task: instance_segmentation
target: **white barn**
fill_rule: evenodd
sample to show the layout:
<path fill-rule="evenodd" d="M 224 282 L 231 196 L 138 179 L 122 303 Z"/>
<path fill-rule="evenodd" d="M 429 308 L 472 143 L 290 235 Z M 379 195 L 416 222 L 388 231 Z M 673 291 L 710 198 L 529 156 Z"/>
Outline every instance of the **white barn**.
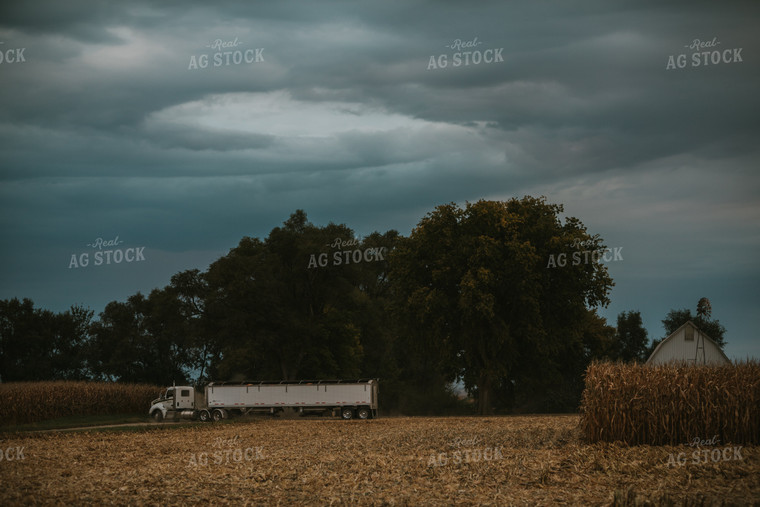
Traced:
<path fill-rule="evenodd" d="M 645 364 L 655 365 L 667 363 L 673 361 L 683 361 L 694 364 L 706 364 L 717 365 L 730 364 L 730 361 L 719 346 L 708 336 L 697 328 L 692 322 L 688 321 L 661 342 L 652 353 Z"/>

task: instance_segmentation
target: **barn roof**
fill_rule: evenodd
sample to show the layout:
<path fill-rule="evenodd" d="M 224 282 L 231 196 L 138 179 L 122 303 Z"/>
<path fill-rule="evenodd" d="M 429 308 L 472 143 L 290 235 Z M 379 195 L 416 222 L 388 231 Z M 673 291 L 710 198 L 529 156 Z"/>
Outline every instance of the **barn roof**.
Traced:
<path fill-rule="evenodd" d="M 700 329 L 690 320 L 689 320 L 660 342 L 649 357 L 645 364 L 649 364 L 664 344 L 672 339 L 679 334 L 679 333 L 684 327 L 689 326 L 693 327 L 698 332 L 708 341 L 713 344 L 718 351 L 725 360 L 726 363 L 730 363 L 730 361 L 721 348 L 716 342 Z"/>

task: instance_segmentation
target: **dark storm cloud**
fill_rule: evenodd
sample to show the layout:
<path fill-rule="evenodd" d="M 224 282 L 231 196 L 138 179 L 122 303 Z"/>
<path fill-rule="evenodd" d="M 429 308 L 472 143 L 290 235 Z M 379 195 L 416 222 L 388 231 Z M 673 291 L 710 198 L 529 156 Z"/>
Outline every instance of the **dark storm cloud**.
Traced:
<path fill-rule="evenodd" d="M 165 26 L 149 24 L 143 36 L 154 46 L 137 70 L 122 66 L 98 70 L 98 74 L 76 72 L 76 62 L 58 70 L 67 78 L 51 80 L 47 93 L 13 93 L 22 99 L 10 104 L 13 121 L 43 121 L 110 129 L 139 124 L 149 113 L 204 96 L 207 92 L 262 91 L 287 88 L 300 100 L 321 100 L 319 90 L 327 90 L 336 99 L 379 103 L 391 110 L 438 122 L 492 121 L 508 130 L 531 124 L 554 128 L 630 129 L 636 122 L 648 129 L 670 130 L 667 119 L 702 113 L 680 106 L 683 90 L 674 86 L 673 95 L 661 92 L 670 77 L 661 71 L 668 51 L 648 32 L 651 8 L 631 12 L 645 17 L 648 23 L 635 24 L 629 17 L 598 7 L 582 9 L 567 19 L 570 9 L 552 13 L 546 4 L 526 10 L 534 15 L 527 23 L 520 11 L 493 4 L 477 10 L 447 10 L 420 3 L 397 12 L 392 8 L 364 10 L 339 3 L 308 9 L 288 19 L 283 9 L 266 6 L 234 8 L 235 22 L 234 26 L 252 25 L 257 33 L 264 20 L 291 31 L 271 29 L 265 41 L 267 58 L 286 60 L 281 77 L 262 84 L 257 74 L 244 91 L 235 68 L 210 76 L 189 76 L 184 65 L 191 53 L 204 42 L 200 35 L 195 41 L 177 38 L 190 36 L 186 25 L 178 30 L 176 21 Z M 462 36 L 477 36 L 505 49 L 506 65 L 435 72 L 424 71 L 428 56 L 443 50 L 443 44 Z M 228 23 L 232 19 L 218 8 L 185 7 L 169 4 L 158 11 L 162 20 L 180 19 L 197 24 L 213 13 Z M 107 25 L 108 13 L 90 13 L 91 23 Z M 704 135 L 683 136 L 696 144 L 704 141 Z M 114 11 L 111 21 L 116 27 L 125 21 Z M 648 99 L 650 88 L 659 90 L 656 101 Z M 654 114 L 667 121 L 651 124 Z M 225 27 L 231 38 L 235 28 Z M 128 88 L 119 84 L 129 78 Z M 709 81 L 696 87 L 710 87 Z M 126 23 L 137 18 L 127 16 Z"/>
<path fill-rule="evenodd" d="M 179 125 L 181 126 L 158 126 L 146 128 L 143 132 L 147 141 L 161 148 L 183 148 L 195 151 L 203 151 L 207 150 L 218 151 L 230 151 L 263 148 L 273 145 L 273 136 L 244 134 L 234 131 L 216 131 L 208 129 L 195 128 Z"/>
<path fill-rule="evenodd" d="M 395 3 L 362 7 L 349 2 L 333 2 L 293 9 L 279 5 L 234 4 L 211 7 L 202 3 L 141 3 L 93 8 L 87 1 L 64 10 L 60 5 L 40 15 L 16 2 L 6 8 L 5 25 L 35 34 L 68 36 L 77 53 L 64 63 L 11 76 L 8 86 L 12 97 L 3 115 L 13 130 L 28 124 L 65 131 L 57 136 L 42 130 L 51 159 L 58 166 L 63 158 L 72 172 L 104 163 L 104 150 L 84 150 L 75 139 L 79 129 L 84 143 L 99 136 L 113 151 L 128 172 L 132 164 L 156 170 L 129 153 L 142 152 L 170 172 L 173 165 L 151 148 L 229 152 L 275 146 L 274 137 L 265 132 L 245 133 L 193 125 L 176 125 L 162 130 L 147 121 L 151 115 L 183 103 L 205 99 L 209 93 L 258 92 L 287 89 L 295 100 L 320 102 L 326 100 L 379 105 L 392 112 L 430 121 L 465 125 L 484 121 L 505 131 L 500 141 L 507 150 L 518 144 L 523 152 L 514 159 L 537 173 L 600 171 L 707 147 L 751 148 L 749 143 L 728 142 L 751 135 L 754 121 L 745 103 L 754 101 L 751 72 L 746 67 L 702 76 L 685 84 L 682 76 L 662 72 L 667 55 L 688 37 L 679 38 L 673 34 L 708 15 L 713 29 L 729 25 L 736 40 L 746 39 L 746 23 L 707 3 L 689 10 L 631 3 L 621 9 L 589 2 L 560 7 L 544 2 L 516 4 L 484 3 L 477 9 L 446 3 Z M 245 74 L 238 68 L 224 68 L 214 74 L 192 74 L 185 68 L 189 57 L 214 36 L 240 36 L 244 26 L 265 50 L 267 68 Z M 504 50 L 505 65 L 426 71 L 427 57 L 444 51 L 443 45 L 457 38 L 476 37 Z M 700 107 L 694 107 L 729 72 L 747 85 L 734 87 L 729 101 L 723 95 Z M 394 149 L 378 150 L 370 142 L 368 154 L 346 160 L 347 167 L 393 163 L 398 159 L 379 160 L 378 153 L 393 153 Z M 133 46 L 134 61 L 110 61 L 107 51 Z M 98 40 L 80 38 L 82 24 L 111 35 Z M 257 165 L 283 171 L 282 159 L 254 159 Z M 30 163 L 4 169 L 3 176 L 30 172 Z M 192 163 L 177 162 L 183 174 L 197 174 Z M 220 164 L 235 174 L 236 159 Z M 66 147 L 56 146 L 56 138 L 66 138 Z M 139 145 L 146 139 L 152 146 L 144 149 Z M 46 165 L 38 159 L 33 166 L 42 168 Z M 116 30 L 131 25 L 131 33 Z M 95 58 L 99 46 L 105 53 Z"/>
<path fill-rule="evenodd" d="M 3 2 L 0 8 L 0 26 L 26 32 L 32 35 L 47 34 L 59 34 L 91 43 L 111 43 L 118 42 L 118 38 L 108 33 L 105 28 L 116 20 L 121 19 L 126 15 L 123 9 L 117 2 L 94 2 L 87 0 L 74 0 L 65 2 L 46 1 L 42 2 Z"/>
<path fill-rule="evenodd" d="M 0 103 L 0 219 L 3 297 L 28 296 L 61 303 L 74 290 L 83 302 L 129 296 L 140 279 L 144 291 L 167 282 L 174 271 L 203 265 L 234 246 L 243 235 L 264 236 L 297 208 L 305 209 L 314 223 L 345 222 L 360 234 L 395 228 L 405 235 L 426 212 L 443 202 L 542 194 L 630 252 L 613 295 L 626 311 L 647 297 L 634 278 L 678 279 L 670 290 L 693 285 L 700 272 L 757 274 L 758 173 L 759 42 L 755 29 L 760 7 L 756 2 L 529 1 L 464 3 L 456 1 L 184 2 L 56 2 L 3 2 L 0 11 L 0 50 L 25 46 L 26 63 L 0 66 L 3 88 Z M 67 267 L 69 255 L 97 237 L 111 235 L 153 249 L 156 261 L 139 272 L 108 272 L 117 291 L 104 292 Z M 741 48 L 742 62 L 667 70 L 668 57 L 687 52 L 694 39 L 720 41 L 719 49 Z M 478 50 L 499 49 L 503 62 L 453 67 L 451 44 L 478 41 Z M 261 61 L 213 66 L 216 40 Z M 448 68 L 430 69 L 430 57 L 448 56 Z M 731 302 L 742 309 L 760 303 L 756 298 Z M 202 54 L 210 60 L 206 68 L 196 66 Z"/>

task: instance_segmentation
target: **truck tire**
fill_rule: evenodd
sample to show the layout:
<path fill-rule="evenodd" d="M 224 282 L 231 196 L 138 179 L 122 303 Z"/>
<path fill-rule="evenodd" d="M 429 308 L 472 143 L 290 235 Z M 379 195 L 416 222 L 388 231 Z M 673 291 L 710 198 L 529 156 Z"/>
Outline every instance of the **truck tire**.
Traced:
<path fill-rule="evenodd" d="M 357 414 L 357 418 L 360 419 L 368 419 L 371 417 L 371 413 L 369 409 L 365 407 L 362 407 L 358 409 Z"/>
<path fill-rule="evenodd" d="M 341 418 L 345 420 L 351 420 L 353 417 L 353 409 L 352 409 L 348 407 L 345 407 L 341 409 Z"/>
<path fill-rule="evenodd" d="M 211 416 L 214 422 L 218 422 L 226 418 L 224 412 L 220 409 L 214 409 L 211 414 Z"/>
<path fill-rule="evenodd" d="M 211 419 L 211 415 L 208 410 L 203 409 L 205 410 L 201 410 L 199 414 L 199 418 L 201 422 L 209 422 Z"/>
<path fill-rule="evenodd" d="M 158 423 L 162 422 L 164 418 L 162 413 L 161 410 L 155 410 L 152 415 L 153 420 Z"/>

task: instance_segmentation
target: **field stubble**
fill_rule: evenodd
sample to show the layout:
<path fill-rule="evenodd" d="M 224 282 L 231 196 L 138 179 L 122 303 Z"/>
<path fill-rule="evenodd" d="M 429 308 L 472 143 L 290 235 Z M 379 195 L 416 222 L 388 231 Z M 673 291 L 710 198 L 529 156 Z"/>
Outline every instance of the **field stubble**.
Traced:
<path fill-rule="evenodd" d="M 696 450 L 685 443 L 677 446 L 630 446 L 604 442 L 588 444 L 581 441 L 577 415 L 476 418 L 390 418 L 366 421 L 316 420 L 256 420 L 238 423 L 120 433 L 89 431 L 85 433 L 0 435 L 0 447 L 23 448 L 23 460 L 0 462 L 0 505 L 26 504 L 173 505 L 211 502 L 230 505 L 351 504 L 416 505 L 465 504 L 498 505 L 550 505 L 561 504 L 610 505 L 614 498 L 659 503 L 719 504 L 725 502 L 742 505 L 760 503 L 760 461 L 755 446 L 744 446 L 741 460 L 675 465 L 668 463 L 669 454 Z"/>

